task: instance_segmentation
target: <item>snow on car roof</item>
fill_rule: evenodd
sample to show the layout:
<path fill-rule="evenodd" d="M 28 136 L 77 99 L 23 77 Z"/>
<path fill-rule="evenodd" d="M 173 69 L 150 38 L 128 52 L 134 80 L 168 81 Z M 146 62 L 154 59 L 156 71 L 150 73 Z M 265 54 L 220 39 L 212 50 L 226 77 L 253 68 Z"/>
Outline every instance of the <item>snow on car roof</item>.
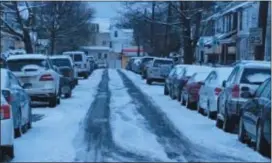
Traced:
<path fill-rule="evenodd" d="M 48 58 L 53 59 L 58 59 L 62 58 L 67 59 L 68 57 L 68 59 L 72 57 L 65 55 L 54 55 L 56 56 L 51 56 Z"/>
<path fill-rule="evenodd" d="M 220 83 L 221 84 L 224 80 L 228 80 L 227 79 L 231 73 L 233 69 L 233 67 L 217 67 L 219 68 L 215 68 L 214 70 L 217 74 L 218 76 L 217 80 L 219 84 Z"/>
<path fill-rule="evenodd" d="M 8 57 L 7 60 L 11 60 L 24 59 L 45 59 L 48 57 L 46 55 L 40 54 L 22 54 L 18 55 L 13 55 Z"/>
<path fill-rule="evenodd" d="M 254 61 L 256 62 L 250 61 L 252 62 L 243 63 L 238 65 L 243 65 L 245 67 L 260 68 L 271 68 L 271 62 L 261 61 Z"/>
<path fill-rule="evenodd" d="M 67 52 L 63 52 L 63 54 L 86 54 L 82 51 L 65 51 Z"/>
<path fill-rule="evenodd" d="M 164 58 L 154 58 L 154 60 L 159 60 L 170 61 L 174 61 L 172 59 Z"/>
<path fill-rule="evenodd" d="M 186 68 L 186 76 L 191 76 L 196 72 L 210 72 L 215 68 L 206 66 L 194 65 L 188 65 L 184 68 Z"/>

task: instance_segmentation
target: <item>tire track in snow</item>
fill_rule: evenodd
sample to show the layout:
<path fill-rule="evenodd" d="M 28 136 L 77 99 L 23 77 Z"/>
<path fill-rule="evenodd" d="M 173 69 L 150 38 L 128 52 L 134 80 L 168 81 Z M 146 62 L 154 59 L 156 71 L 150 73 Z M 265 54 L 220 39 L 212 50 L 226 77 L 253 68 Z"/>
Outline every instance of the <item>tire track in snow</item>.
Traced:
<path fill-rule="evenodd" d="M 220 153 L 215 153 L 203 147 L 192 144 L 189 139 L 182 135 L 173 125 L 166 116 L 166 115 L 162 113 L 156 105 L 154 105 L 147 95 L 146 95 L 136 86 L 134 84 L 124 73 L 118 70 L 118 72 L 122 78 L 126 87 L 128 88 L 128 92 L 133 99 L 135 103 L 138 103 L 138 109 L 140 113 L 144 116 L 149 123 L 151 130 L 157 135 L 158 139 L 164 147 L 167 154 L 169 158 L 178 161 L 187 161 L 191 162 L 206 161 L 217 161 L 221 160 L 221 161 L 225 160 L 232 161 L 245 161 L 238 158 L 235 158 L 230 156 L 226 156 Z"/>
<path fill-rule="evenodd" d="M 84 125 L 84 141 L 87 145 L 87 148 L 77 154 L 76 162 L 80 161 L 95 162 L 107 162 L 107 160 L 122 161 L 150 161 L 150 159 L 135 153 L 123 149 L 114 143 L 112 139 L 112 131 L 111 131 L 109 118 L 110 116 L 110 109 L 109 105 L 110 103 L 111 93 L 108 86 L 109 81 L 108 70 L 105 70 L 103 73 L 102 79 L 98 87 L 98 91 L 94 101 L 93 101 L 87 114 L 85 118 Z M 152 161 L 158 161 L 157 159 Z"/>

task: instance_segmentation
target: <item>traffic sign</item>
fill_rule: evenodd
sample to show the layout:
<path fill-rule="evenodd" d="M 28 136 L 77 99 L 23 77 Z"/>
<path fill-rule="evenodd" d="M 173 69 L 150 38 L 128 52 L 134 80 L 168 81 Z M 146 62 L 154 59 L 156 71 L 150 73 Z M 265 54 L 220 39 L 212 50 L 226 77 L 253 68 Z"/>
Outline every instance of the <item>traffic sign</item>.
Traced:
<path fill-rule="evenodd" d="M 249 43 L 253 45 L 262 45 L 262 28 L 250 28 L 250 29 L 249 33 L 250 31 L 249 38 Z"/>

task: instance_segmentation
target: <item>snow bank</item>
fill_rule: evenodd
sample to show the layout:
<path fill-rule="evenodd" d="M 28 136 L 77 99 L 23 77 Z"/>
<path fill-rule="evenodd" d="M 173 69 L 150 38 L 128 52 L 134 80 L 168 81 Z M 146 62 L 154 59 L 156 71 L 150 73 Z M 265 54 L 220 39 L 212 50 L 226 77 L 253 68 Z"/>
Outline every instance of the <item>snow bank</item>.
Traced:
<path fill-rule="evenodd" d="M 75 157 L 75 150 L 73 144 L 74 139 L 76 134 L 79 129 L 79 124 L 84 118 L 92 102 L 97 91 L 97 87 L 101 79 L 103 70 L 97 70 L 86 80 L 79 80 L 79 84 L 74 90 L 71 98 L 61 100 L 61 104 L 54 108 L 33 108 L 33 114 L 41 114 L 45 115 L 45 118 L 32 124 L 34 127 L 21 137 L 15 140 L 15 158 L 11 161 L 16 162 L 73 162 Z"/>
<path fill-rule="evenodd" d="M 173 123 L 178 130 L 191 140 L 191 142 L 207 148 L 212 151 L 219 152 L 223 153 L 223 154 L 242 159 L 246 161 L 253 162 L 270 162 L 270 160 L 262 156 L 257 152 L 250 148 L 246 145 L 239 142 L 236 134 L 226 133 L 215 126 L 215 121 L 209 119 L 199 114 L 195 111 L 188 110 L 182 106 L 177 101 L 169 99 L 171 98 L 163 95 L 163 87 L 156 85 L 149 86 L 145 84 L 144 80 L 141 79 L 141 77 L 131 72 L 124 70 L 122 70 L 144 93 L 148 95 L 150 99 L 154 101 L 154 104 L 157 104 L 158 106 Z M 223 158 L 219 161 L 224 161 Z"/>
<path fill-rule="evenodd" d="M 155 135 L 148 130 L 146 124 L 145 119 L 138 112 L 136 107 L 128 93 L 123 83 L 121 78 L 118 73 L 114 70 L 109 70 L 109 75 L 110 79 L 109 86 L 111 93 L 111 106 L 110 104 L 111 111 L 111 115 L 110 119 L 113 138 L 114 142 L 119 146 L 124 149 L 137 154 L 151 158 L 158 159 L 162 161 L 169 161 L 166 155 L 162 146 L 158 142 Z"/>

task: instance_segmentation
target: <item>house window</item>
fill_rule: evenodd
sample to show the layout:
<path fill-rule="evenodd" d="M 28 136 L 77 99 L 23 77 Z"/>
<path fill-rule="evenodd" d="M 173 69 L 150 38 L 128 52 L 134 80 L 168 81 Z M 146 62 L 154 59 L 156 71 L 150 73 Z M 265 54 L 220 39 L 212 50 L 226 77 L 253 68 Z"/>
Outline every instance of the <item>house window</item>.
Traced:
<path fill-rule="evenodd" d="M 102 41 L 102 45 L 105 46 L 107 42 L 106 41 Z"/>
<path fill-rule="evenodd" d="M 239 18 L 239 29 L 242 30 L 243 30 L 243 12 L 241 10 Z"/>
<path fill-rule="evenodd" d="M 114 33 L 114 37 L 118 37 L 118 32 L 116 30 Z"/>
<path fill-rule="evenodd" d="M 228 31 L 231 31 L 231 27 L 232 21 L 231 20 L 232 16 L 230 14 L 228 17 Z"/>
<path fill-rule="evenodd" d="M 238 14 L 236 11 L 233 16 L 233 23 L 232 30 L 236 30 L 237 28 L 238 18 Z"/>

